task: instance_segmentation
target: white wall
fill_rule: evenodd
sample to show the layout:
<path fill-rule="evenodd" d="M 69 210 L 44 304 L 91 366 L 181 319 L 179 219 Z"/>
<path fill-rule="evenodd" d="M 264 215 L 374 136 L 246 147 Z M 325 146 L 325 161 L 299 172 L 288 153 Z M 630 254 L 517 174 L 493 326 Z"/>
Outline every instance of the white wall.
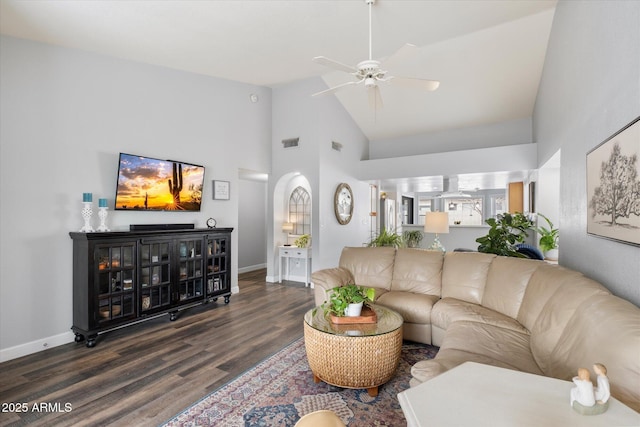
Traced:
<path fill-rule="evenodd" d="M 113 208 L 119 151 L 201 164 L 206 167 L 201 213 L 137 212 L 111 212 L 107 223 L 115 230 L 127 230 L 130 223 L 192 223 L 204 228 L 206 217 L 216 217 L 219 227 L 238 227 L 237 169 L 270 171 L 271 89 L 243 84 L 6 37 L 0 37 L 0 148 L 1 154 L 0 187 L 2 198 L 0 209 L 0 358 L 14 357 L 72 340 L 72 242 L 67 233 L 79 230 L 83 223 L 80 214 L 82 192 L 92 192 L 95 198 L 106 197 Z M 213 178 L 231 181 L 231 201 L 213 201 L 211 184 Z M 232 239 L 232 286 L 237 292 L 237 234 L 235 230 Z M 250 93 L 259 94 L 260 102 L 250 103 Z"/>
<path fill-rule="evenodd" d="M 302 174 L 310 183 L 312 198 L 312 232 L 313 270 L 336 266 L 341 249 L 345 246 L 361 245 L 369 225 L 363 223 L 363 214 L 368 214 L 369 186 L 355 178 L 358 161 L 367 156 L 367 139 L 334 96 L 310 97 L 314 93 L 327 88 L 320 78 L 313 78 L 292 83 L 273 90 L 272 177 L 269 190 L 272 195 L 269 208 L 273 216 L 269 223 L 268 262 L 267 280 L 274 280 L 276 272 L 274 254 L 275 245 L 282 234 L 280 229 L 283 218 L 280 212 L 281 200 L 275 193 L 284 191 L 277 186 L 281 179 L 289 180 L 292 173 Z M 343 226 L 338 223 L 333 212 L 333 199 L 336 186 L 344 181 L 352 187 L 355 202 L 354 217 L 350 224 Z M 282 139 L 299 137 L 299 147 L 294 149 L 282 149 Z M 343 144 L 342 152 L 337 152 L 331 148 L 332 140 Z"/>
<path fill-rule="evenodd" d="M 534 138 L 538 145 L 538 157 L 541 165 L 558 150 L 562 150 L 560 174 L 560 264 L 581 271 L 604 284 L 614 293 L 640 306 L 640 251 L 638 247 L 587 235 L 586 153 L 640 115 L 640 1 L 561 1 L 557 5 L 541 82 L 534 113 Z"/>

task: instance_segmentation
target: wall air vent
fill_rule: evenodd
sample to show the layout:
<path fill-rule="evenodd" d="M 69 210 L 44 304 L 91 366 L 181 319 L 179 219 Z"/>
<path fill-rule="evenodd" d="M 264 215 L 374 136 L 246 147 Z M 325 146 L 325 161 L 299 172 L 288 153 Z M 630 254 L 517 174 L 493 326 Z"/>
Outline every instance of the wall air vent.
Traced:
<path fill-rule="evenodd" d="M 332 141 L 332 149 L 340 152 L 342 150 L 343 144 L 342 144 L 338 142 Z"/>
<path fill-rule="evenodd" d="M 297 138 L 282 139 L 283 148 L 288 149 L 286 148 L 291 148 L 298 147 L 299 145 L 299 137 Z"/>

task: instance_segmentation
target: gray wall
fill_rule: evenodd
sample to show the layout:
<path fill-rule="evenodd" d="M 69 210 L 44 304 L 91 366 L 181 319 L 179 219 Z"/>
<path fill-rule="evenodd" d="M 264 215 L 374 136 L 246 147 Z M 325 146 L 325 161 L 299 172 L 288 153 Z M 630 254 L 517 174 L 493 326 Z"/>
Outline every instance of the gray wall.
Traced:
<path fill-rule="evenodd" d="M 266 267 L 267 257 L 267 220 L 268 216 L 267 207 L 267 194 L 268 186 L 266 181 L 260 181 L 240 178 L 238 188 L 239 206 L 238 229 L 238 268 L 239 272 L 246 272 Z"/>
<path fill-rule="evenodd" d="M 640 1 L 560 1 L 556 10 L 541 82 L 534 113 L 534 139 L 538 144 L 540 165 L 549 159 L 558 149 L 562 149 L 560 175 L 560 264 L 580 271 L 604 284 L 614 293 L 640 305 L 640 248 L 587 235 L 586 153 L 640 115 Z"/>
<path fill-rule="evenodd" d="M 92 192 L 95 198 L 106 197 L 113 209 L 119 151 L 202 164 L 206 167 L 201 213 L 111 212 L 107 222 L 113 230 L 127 230 L 130 223 L 194 223 L 202 228 L 208 216 L 216 217 L 219 227 L 238 227 L 238 168 L 270 172 L 271 90 L 264 88 L 6 37 L 0 37 L 0 149 L 1 153 L 0 190 L 2 197 L 0 204 L 0 356 L 2 360 L 72 340 L 72 242 L 67 233 L 81 228 L 81 192 Z M 211 196 L 213 179 L 231 181 L 230 201 L 214 201 Z M 237 232 L 233 232 L 232 286 L 237 292 Z M 250 93 L 259 94 L 260 102 L 250 103 Z"/>

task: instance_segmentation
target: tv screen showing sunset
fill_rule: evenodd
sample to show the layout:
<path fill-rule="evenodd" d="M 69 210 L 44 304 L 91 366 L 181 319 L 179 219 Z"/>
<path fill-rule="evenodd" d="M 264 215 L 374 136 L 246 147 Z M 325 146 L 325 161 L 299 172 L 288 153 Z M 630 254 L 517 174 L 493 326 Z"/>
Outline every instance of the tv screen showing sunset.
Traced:
<path fill-rule="evenodd" d="M 200 211 L 204 178 L 204 167 L 196 165 L 174 161 L 157 159 L 121 153 L 120 156 L 115 208 L 119 210 L 151 210 Z"/>

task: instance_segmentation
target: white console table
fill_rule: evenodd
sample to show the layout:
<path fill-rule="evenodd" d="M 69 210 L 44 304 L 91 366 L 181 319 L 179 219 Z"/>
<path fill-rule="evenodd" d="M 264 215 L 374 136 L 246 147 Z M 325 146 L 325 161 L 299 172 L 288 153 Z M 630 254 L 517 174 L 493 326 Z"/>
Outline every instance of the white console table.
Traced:
<path fill-rule="evenodd" d="M 284 260 L 286 269 L 285 279 L 289 280 L 290 262 L 291 258 L 296 259 L 304 260 L 305 274 L 305 286 L 310 283 L 310 273 L 312 253 L 310 248 L 299 248 L 295 246 L 279 246 L 278 260 L 279 283 L 281 283 L 283 275 L 282 273 L 283 269 L 282 264 Z"/>
<path fill-rule="evenodd" d="M 575 386 L 572 382 L 471 362 L 467 362 L 419 385 L 399 393 L 398 398 L 409 427 L 426 426 L 469 426 L 490 425 L 495 427 L 502 426 L 536 426 L 640 426 L 640 415 L 616 399 L 610 398 L 608 411 L 599 415 L 581 415 L 570 407 L 570 390 Z"/>

